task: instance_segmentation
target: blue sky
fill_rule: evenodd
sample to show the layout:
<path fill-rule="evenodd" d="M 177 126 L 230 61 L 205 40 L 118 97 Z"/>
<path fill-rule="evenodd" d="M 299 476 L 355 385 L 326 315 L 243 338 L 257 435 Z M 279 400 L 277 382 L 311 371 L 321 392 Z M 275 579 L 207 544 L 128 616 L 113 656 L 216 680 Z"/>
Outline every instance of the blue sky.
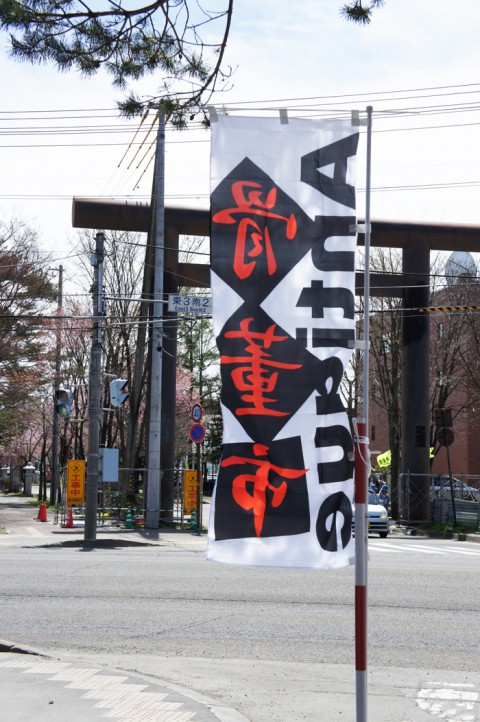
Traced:
<path fill-rule="evenodd" d="M 287 107 L 292 115 L 305 98 L 316 98 L 315 118 L 327 110 L 342 113 L 372 105 L 374 110 L 372 149 L 372 218 L 480 224 L 478 196 L 480 189 L 480 4 L 477 0 L 458 0 L 454 5 L 434 0 L 389 0 L 376 12 L 368 28 L 347 23 L 339 14 L 340 0 L 305 0 L 294 4 L 279 0 L 237 0 L 225 62 L 235 68 L 230 91 L 216 97 L 217 103 L 251 115 L 262 114 L 265 107 Z M 76 232 L 71 228 L 71 199 L 74 195 L 95 196 L 107 195 L 147 199 L 151 191 L 152 163 L 143 175 L 149 154 L 141 167 L 127 169 L 133 150 L 119 166 L 136 126 L 114 117 L 114 101 L 120 96 L 104 75 L 85 80 L 76 73 L 60 74 L 52 67 L 17 64 L 5 56 L 6 39 L 0 35 L 0 71 L 2 79 L 2 167 L 0 173 L 1 218 L 15 215 L 32 223 L 40 232 L 43 245 L 59 260 L 69 241 L 75 243 Z M 209 133 L 192 130 L 185 133 L 167 132 L 166 185 L 167 203 L 208 208 Z M 358 213 L 362 216 L 365 156 L 364 141 L 360 147 L 358 167 Z M 142 91 L 153 94 L 158 83 L 153 77 L 142 82 Z M 76 134 L 60 134 L 60 130 L 77 126 Z M 92 126 L 103 126 L 103 133 L 94 135 Z"/>

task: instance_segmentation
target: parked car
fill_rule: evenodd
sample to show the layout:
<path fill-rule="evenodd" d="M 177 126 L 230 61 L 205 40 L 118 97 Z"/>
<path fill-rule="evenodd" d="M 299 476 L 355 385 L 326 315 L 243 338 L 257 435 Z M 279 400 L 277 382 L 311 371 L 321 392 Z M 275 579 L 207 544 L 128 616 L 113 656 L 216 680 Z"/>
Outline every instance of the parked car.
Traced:
<path fill-rule="evenodd" d="M 389 532 L 389 519 L 387 510 L 380 502 L 376 493 L 369 491 L 368 494 L 367 517 L 368 527 L 368 533 L 378 533 L 381 538 L 386 538 Z M 355 533 L 355 505 L 352 503 L 352 510 L 353 514 L 352 521 L 352 532 Z"/>
<path fill-rule="evenodd" d="M 453 489 L 455 498 L 471 501 L 480 502 L 480 490 L 473 487 L 469 486 L 462 481 L 452 476 Z M 431 498 L 435 498 L 450 497 L 451 492 L 450 485 L 450 480 L 448 476 L 442 476 L 433 480 L 431 486 Z"/>

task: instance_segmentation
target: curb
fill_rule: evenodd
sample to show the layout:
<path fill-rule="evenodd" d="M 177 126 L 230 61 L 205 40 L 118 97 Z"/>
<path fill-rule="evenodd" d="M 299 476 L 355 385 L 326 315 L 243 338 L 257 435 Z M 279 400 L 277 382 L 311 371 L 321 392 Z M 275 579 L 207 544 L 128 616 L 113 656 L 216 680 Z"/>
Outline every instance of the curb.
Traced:
<path fill-rule="evenodd" d="M 6 640 L 0 639 L 0 653 L 12 653 L 30 655 L 40 656 L 44 657 L 48 655 L 41 653 L 26 646 L 20 646 L 12 642 Z"/>
<path fill-rule="evenodd" d="M 394 527 L 390 532 L 398 536 L 406 536 L 410 537 L 412 536 L 429 538 L 434 539 L 442 539 L 463 542 L 465 541 L 475 543 L 480 543 L 480 533 L 450 532 L 430 532 L 412 528 L 404 528 Z"/>

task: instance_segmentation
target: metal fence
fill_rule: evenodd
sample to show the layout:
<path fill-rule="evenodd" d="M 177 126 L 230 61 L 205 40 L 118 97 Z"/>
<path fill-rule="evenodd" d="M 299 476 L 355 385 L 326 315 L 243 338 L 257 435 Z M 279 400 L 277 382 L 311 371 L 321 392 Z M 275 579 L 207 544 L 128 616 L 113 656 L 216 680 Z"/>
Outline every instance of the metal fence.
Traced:
<path fill-rule="evenodd" d="M 395 509 L 398 523 L 408 526 L 415 526 L 428 520 L 431 524 L 451 524 L 455 523 L 470 529 L 478 529 L 480 524 L 480 476 L 453 475 L 451 481 L 449 475 L 431 475 L 406 473 L 399 475 L 398 485 L 392 489 L 392 508 Z"/>
<path fill-rule="evenodd" d="M 134 526 L 140 527 L 145 524 L 147 498 L 144 480 L 146 469 L 131 469 L 119 468 L 119 482 L 100 483 L 98 488 L 97 509 L 97 521 L 99 525 L 123 526 L 130 510 Z M 197 512 L 196 503 L 192 506 L 186 506 L 183 485 L 183 468 L 164 470 L 161 494 L 161 509 L 152 511 L 158 512 L 161 525 L 179 529 L 202 528 L 205 501 L 202 488 L 200 510 Z M 69 511 L 66 496 L 65 474 L 63 469 L 60 480 L 60 491 L 55 513 L 55 523 L 65 525 Z M 73 515 L 76 521 L 81 520 L 85 517 L 85 504 L 73 507 Z M 208 482 L 205 489 L 210 490 L 211 486 Z"/>

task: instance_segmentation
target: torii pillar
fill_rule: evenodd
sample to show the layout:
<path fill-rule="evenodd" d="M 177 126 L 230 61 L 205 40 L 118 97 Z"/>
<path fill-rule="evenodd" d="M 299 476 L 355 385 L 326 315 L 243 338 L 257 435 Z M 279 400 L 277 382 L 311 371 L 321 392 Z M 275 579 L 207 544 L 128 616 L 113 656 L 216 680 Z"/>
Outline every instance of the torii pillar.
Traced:
<path fill-rule="evenodd" d="M 430 319 L 428 314 L 420 314 L 416 309 L 429 306 L 430 286 L 430 247 L 427 241 L 420 236 L 411 240 L 403 247 L 402 268 L 405 284 L 403 296 L 404 308 L 402 319 L 402 452 L 403 456 L 401 467 L 405 473 L 408 485 L 404 485 L 404 492 L 400 498 L 401 507 L 400 512 L 402 519 L 411 523 L 427 521 L 430 517 L 429 483 L 430 465 L 429 451 L 430 443 L 429 374 L 430 370 L 429 355 L 429 345 Z"/>

